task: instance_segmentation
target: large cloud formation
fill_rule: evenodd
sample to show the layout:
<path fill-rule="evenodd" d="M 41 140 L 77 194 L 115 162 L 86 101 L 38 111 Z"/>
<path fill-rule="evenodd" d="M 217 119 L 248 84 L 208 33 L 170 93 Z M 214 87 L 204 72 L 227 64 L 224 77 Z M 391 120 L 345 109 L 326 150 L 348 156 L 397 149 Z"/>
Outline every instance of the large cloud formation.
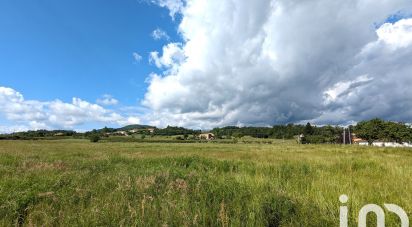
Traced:
<path fill-rule="evenodd" d="M 373 1 L 369 0 L 308 0 L 260 0 L 256 1 L 218 0 L 168 0 L 169 5 L 178 7 L 171 8 L 171 16 L 180 12 L 182 19 L 178 28 L 184 43 L 170 43 L 163 48 L 163 53 L 153 52 L 151 61 L 164 70 L 163 74 L 151 74 L 149 81 L 149 87 L 142 104 L 153 110 L 149 120 L 156 125 L 178 125 L 205 128 L 224 125 L 268 125 L 280 123 L 311 121 L 321 124 L 341 124 L 374 117 L 412 122 L 412 19 L 407 18 L 391 23 L 384 23 L 388 17 L 397 13 L 399 18 L 411 11 L 412 2 L 408 0 Z M 168 8 L 168 3 L 159 5 Z"/>

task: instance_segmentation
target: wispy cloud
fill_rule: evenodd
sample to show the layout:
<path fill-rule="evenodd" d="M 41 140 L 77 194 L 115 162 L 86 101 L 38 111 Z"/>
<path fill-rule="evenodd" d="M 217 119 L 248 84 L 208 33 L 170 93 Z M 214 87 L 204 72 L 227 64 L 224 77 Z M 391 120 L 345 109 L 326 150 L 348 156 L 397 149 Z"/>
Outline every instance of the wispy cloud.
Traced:
<path fill-rule="evenodd" d="M 168 34 L 163 30 L 159 28 L 157 28 L 157 29 L 153 31 L 151 35 L 154 40 L 169 40 L 170 38 Z"/>
<path fill-rule="evenodd" d="M 170 15 L 173 19 L 175 18 L 176 14 L 181 13 L 182 9 L 183 11 L 185 1 L 183 0 L 149 0 L 153 3 L 165 8 L 169 9 Z"/>
<path fill-rule="evenodd" d="M 137 52 L 133 52 L 132 54 L 134 59 L 136 62 L 140 62 L 142 60 L 142 56 L 138 53 Z"/>
<path fill-rule="evenodd" d="M 106 94 L 102 96 L 102 98 L 96 100 L 97 103 L 101 105 L 109 106 L 112 105 L 116 105 L 118 104 L 118 100 L 112 97 L 111 95 Z"/>

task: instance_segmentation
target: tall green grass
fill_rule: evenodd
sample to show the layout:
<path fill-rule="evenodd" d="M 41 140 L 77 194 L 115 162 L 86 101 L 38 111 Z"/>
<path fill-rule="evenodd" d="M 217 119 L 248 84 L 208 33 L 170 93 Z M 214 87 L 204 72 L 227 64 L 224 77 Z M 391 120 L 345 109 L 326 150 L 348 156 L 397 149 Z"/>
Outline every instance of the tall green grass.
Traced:
<path fill-rule="evenodd" d="M 339 226 L 339 195 L 349 194 L 350 225 L 355 227 L 359 208 L 369 203 L 394 203 L 400 205 L 410 214 L 412 210 L 412 151 L 407 149 L 376 148 L 330 145 L 298 145 L 290 141 L 275 141 L 271 144 L 211 144 L 113 143 L 92 143 L 85 141 L 0 141 L 0 225 L 5 226 L 190 226 Z M 400 226 L 396 216 L 387 213 L 387 226 Z"/>

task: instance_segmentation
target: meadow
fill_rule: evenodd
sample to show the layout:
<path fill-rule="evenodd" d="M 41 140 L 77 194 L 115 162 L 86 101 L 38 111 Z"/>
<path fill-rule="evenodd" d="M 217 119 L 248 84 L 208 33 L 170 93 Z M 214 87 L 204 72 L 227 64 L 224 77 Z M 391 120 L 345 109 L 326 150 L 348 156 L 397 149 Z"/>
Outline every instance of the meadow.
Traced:
<path fill-rule="evenodd" d="M 404 208 L 410 217 L 412 213 L 412 150 L 400 148 L 380 148 L 334 145 L 298 145 L 294 141 L 272 140 L 268 143 L 258 140 L 250 142 L 240 141 L 236 144 L 224 143 L 157 143 L 113 142 L 101 141 L 95 144 L 85 140 L 39 140 L 35 141 L 0 141 L 0 226 L 339 226 L 339 195 L 348 194 L 349 224 L 356 227 L 359 208 L 369 203 L 394 203 Z M 399 226 L 399 220 L 394 214 L 386 213 L 386 226 Z M 368 222 L 373 223 L 374 218 L 370 218 Z"/>

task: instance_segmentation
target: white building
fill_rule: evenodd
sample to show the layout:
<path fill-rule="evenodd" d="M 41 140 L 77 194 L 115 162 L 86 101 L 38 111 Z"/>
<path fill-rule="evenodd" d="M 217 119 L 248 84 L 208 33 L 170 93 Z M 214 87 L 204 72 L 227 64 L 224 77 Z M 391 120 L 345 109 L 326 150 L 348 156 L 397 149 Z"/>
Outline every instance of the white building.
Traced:
<path fill-rule="evenodd" d="M 412 148 L 412 143 L 406 143 L 408 142 L 402 143 L 390 142 L 376 141 L 372 143 L 372 146 L 379 147 L 408 147 Z M 369 146 L 369 143 L 366 141 L 360 141 L 358 142 L 354 143 L 360 146 Z"/>
<path fill-rule="evenodd" d="M 372 143 L 372 146 L 381 147 L 412 147 L 412 144 L 406 143 L 387 142 L 377 141 L 376 141 Z"/>

